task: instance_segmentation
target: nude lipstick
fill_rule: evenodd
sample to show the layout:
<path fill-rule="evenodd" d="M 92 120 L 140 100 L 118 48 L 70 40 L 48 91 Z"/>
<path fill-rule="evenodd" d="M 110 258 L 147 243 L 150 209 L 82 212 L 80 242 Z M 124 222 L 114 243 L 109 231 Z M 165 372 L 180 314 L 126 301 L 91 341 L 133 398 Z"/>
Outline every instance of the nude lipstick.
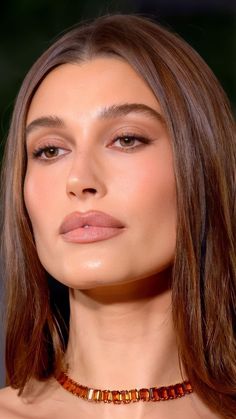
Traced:
<path fill-rule="evenodd" d="M 76 211 L 66 216 L 61 225 L 59 231 L 60 234 L 65 241 L 73 243 L 90 243 L 109 239 L 119 234 L 123 231 L 125 226 L 119 220 L 115 218 L 110 215 L 100 211 L 89 211 L 84 213 Z"/>

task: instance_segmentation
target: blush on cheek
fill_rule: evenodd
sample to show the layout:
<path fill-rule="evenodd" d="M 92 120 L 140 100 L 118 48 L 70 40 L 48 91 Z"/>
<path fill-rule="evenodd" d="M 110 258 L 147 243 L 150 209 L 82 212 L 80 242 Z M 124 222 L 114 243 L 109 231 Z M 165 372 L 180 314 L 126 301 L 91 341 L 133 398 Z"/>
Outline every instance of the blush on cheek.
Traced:
<path fill-rule="evenodd" d="M 130 188 L 130 196 L 136 195 L 137 202 L 143 202 L 143 200 L 148 200 L 152 201 L 157 205 L 165 206 L 169 201 L 169 204 L 176 205 L 176 185 L 174 173 L 172 167 L 172 165 L 168 165 L 162 168 L 163 163 L 159 164 L 158 160 L 156 159 L 152 162 L 147 162 L 147 164 L 143 165 L 140 164 L 138 170 L 135 171 L 135 181 L 126 181 L 126 185 L 127 193 Z"/>
<path fill-rule="evenodd" d="M 44 223 L 48 213 L 47 209 L 45 205 L 47 201 L 47 193 L 44 192 L 44 189 L 48 189 L 44 182 L 40 183 L 36 182 L 33 177 L 28 174 L 25 179 L 24 186 L 24 200 L 25 204 L 32 226 L 34 233 L 40 225 Z"/>
<path fill-rule="evenodd" d="M 27 170 L 26 175 L 24 183 L 24 199 L 29 215 L 38 212 L 38 214 L 41 218 L 43 220 L 46 215 L 47 206 L 50 205 L 52 195 L 56 194 L 56 185 L 55 181 L 51 176 L 47 176 L 47 173 L 44 173 L 44 171 L 35 169 L 31 169 L 30 164 Z"/>

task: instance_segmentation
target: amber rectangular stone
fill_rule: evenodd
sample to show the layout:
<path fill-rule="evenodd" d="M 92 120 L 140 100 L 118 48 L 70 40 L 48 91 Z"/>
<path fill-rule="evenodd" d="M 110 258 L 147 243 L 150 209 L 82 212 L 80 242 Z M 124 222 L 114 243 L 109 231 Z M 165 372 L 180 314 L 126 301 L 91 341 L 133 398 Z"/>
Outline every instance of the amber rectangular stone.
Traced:
<path fill-rule="evenodd" d="M 81 387 L 76 387 L 73 394 L 74 394 L 79 397 L 83 397 L 81 395 Z"/>
<path fill-rule="evenodd" d="M 175 387 L 176 393 L 178 397 L 180 397 L 184 396 L 184 391 L 182 385 L 183 384 L 176 384 Z"/>
<path fill-rule="evenodd" d="M 159 389 L 160 395 L 161 400 L 168 400 L 169 397 L 168 396 L 167 388 L 166 387 L 162 387 Z"/>
<path fill-rule="evenodd" d="M 122 390 L 121 393 L 122 402 L 127 404 L 128 403 L 132 402 L 131 401 L 129 391 L 125 390 Z"/>
<path fill-rule="evenodd" d="M 136 401 L 140 400 L 139 393 L 137 389 L 133 389 L 129 391 L 130 398 L 132 402 L 138 402 Z"/>
<path fill-rule="evenodd" d="M 76 393 L 77 386 L 75 385 L 77 384 L 71 383 L 70 388 L 70 390 L 73 394 Z"/>
<path fill-rule="evenodd" d="M 118 391 L 114 390 L 113 392 L 112 390 L 112 399 L 113 403 L 118 404 L 120 404 L 122 400 L 120 391 Z"/>
<path fill-rule="evenodd" d="M 87 399 L 88 399 L 88 394 L 89 390 L 88 387 L 81 386 L 80 389 L 80 397 Z"/>
<path fill-rule="evenodd" d="M 95 389 L 94 389 L 93 396 L 93 400 L 97 402 L 101 401 L 102 395 L 101 390 Z"/>
<path fill-rule="evenodd" d="M 72 392 L 73 392 L 73 391 L 75 387 L 73 384 L 74 383 L 70 383 L 69 387 L 68 388 L 69 391 Z"/>
<path fill-rule="evenodd" d="M 102 393 L 102 401 L 106 402 L 104 403 L 108 403 L 112 402 L 112 394 L 110 390 L 103 390 Z"/>
<path fill-rule="evenodd" d="M 174 386 L 169 386 L 168 389 L 168 394 L 170 399 L 175 399 L 177 396 L 177 394 L 176 394 Z"/>
<path fill-rule="evenodd" d="M 149 389 L 143 388 L 139 390 L 139 395 L 141 400 L 145 401 L 149 401 L 150 400 L 150 396 Z"/>
<path fill-rule="evenodd" d="M 185 393 L 192 393 L 192 388 L 190 383 L 188 382 L 184 382 L 183 384 L 183 388 Z"/>
<path fill-rule="evenodd" d="M 71 384 L 70 380 L 68 380 L 64 383 L 63 387 L 68 390 L 70 389 Z"/>
<path fill-rule="evenodd" d="M 150 388 L 150 399 L 153 401 L 160 401 L 160 397 L 158 392 L 158 388 L 156 387 L 152 388 Z"/>

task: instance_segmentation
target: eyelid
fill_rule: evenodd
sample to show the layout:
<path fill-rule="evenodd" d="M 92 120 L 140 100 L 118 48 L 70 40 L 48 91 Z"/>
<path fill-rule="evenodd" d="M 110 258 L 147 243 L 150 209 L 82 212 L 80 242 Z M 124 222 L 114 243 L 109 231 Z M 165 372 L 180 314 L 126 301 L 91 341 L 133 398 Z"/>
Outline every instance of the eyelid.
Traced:
<path fill-rule="evenodd" d="M 31 150 L 42 147 L 41 148 L 49 146 L 53 147 L 66 148 L 64 149 L 70 148 L 73 146 L 73 142 L 71 138 L 69 136 L 65 135 L 61 135 L 61 133 L 59 133 L 52 131 L 54 132 L 33 132 L 26 142 L 26 146 L 28 151 L 31 152 Z"/>
<path fill-rule="evenodd" d="M 39 140 L 32 143 L 28 150 L 28 155 L 32 158 L 47 162 L 55 160 L 62 157 L 66 154 L 70 152 L 70 146 L 59 138 L 53 136 L 48 138 L 40 138 Z M 111 136 L 109 141 L 108 148 L 112 148 L 112 147 L 124 152 L 131 152 L 154 141 L 155 140 L 148 135 L 150 134 L 138 132 L 134 129 L 127 127 L 121 131 L 118 130 Z M 114 144 L 119 140 L 125 139 L 126 138 L 131 138 L 138 141 L 140 143 L 132 146 L 117 146 Z M 57 156 L 53 157 L 43 157 L 42 155 L 46 150 L 50 148 L 64 150 L 65 152 Z"/>
<path fill-rule="evenodd" d="M 47 143 L 37 146 L 32 150 L 31 154 L 33 159 L 36 159 L 44 161 L 52 161 L 61 157 L 67 154 L 71 151 L 66 148 L 62 146 L 56 144 L 50 143 Z M 54 157 L 49 158 L 41 156 L 48 150 L 50 149 L 61 150 L 62 150 L 65 152 Z"/>
<path fill-rule="evenodd" d="M 152 143 L 154 140 L 149 137 L 150 136 L 134 133 L 136 132 L 125 132 L 118 134 L 114 135 L 114 136 L 110 144 L 111 147 L 116 141 L 128 138 L 136 140 L 140 142 L 140 144 L 132 147 L 115 147 L 122 150 L 123 151 L 127 151 L 141 147 L 143 145 Z"/>

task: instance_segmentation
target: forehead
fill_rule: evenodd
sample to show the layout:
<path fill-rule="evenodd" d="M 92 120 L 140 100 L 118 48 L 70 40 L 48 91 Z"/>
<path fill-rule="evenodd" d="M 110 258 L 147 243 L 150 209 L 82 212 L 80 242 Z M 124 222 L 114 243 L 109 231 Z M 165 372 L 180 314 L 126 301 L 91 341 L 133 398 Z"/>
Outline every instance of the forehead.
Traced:
<path fill-rule="evenodd" d="M 33 119 L 48 114 L 69 116 L 84 117 L 87 115 L 95 115 L 101 108 L 115 104 L 126 103 L 142 103 L 160 111 L 159 103 L 148 85 L 135 71 L 128 63 L 119 58 L 103 57 L 99 57 L 82 63 L 68 64 L 61 65 L 48 74 L 39 87 L 34 96 L 29 109 L 27 120 L 28 124 Z"/>

